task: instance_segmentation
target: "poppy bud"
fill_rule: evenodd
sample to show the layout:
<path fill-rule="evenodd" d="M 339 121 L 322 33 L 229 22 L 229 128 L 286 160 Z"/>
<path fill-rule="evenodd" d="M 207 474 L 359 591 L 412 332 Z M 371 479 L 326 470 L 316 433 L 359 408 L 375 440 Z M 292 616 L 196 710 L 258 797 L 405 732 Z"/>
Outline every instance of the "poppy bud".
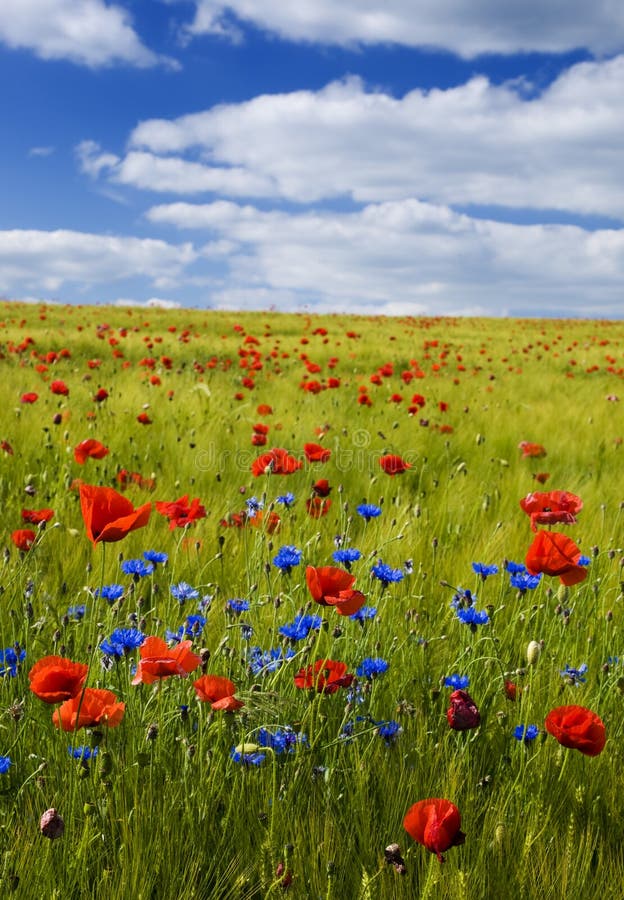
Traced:
<path fill-rule="evenodd" d="M 532 666 L 537 664 L 541 653 L 541 647 L 539 643 L 535 641 L 531 641 L 527 646 L 526 655 L 528 664 Z"/>
<path fill-rule="evenodd" d="M 455 730 L 462 731 L 478 727 L 480 724 L 480 713 L 474 701 L 466 691 L 460 690 L 456 690 L 451 694 L 450 699 L 451 705 L 447 711 L 447 719 L 450 727 Z"/>
<path fill-rule="evenodd" d="M 42 835 L 52 840 L 62 837 L 64 830 L 64 821 L 56 809 L 52 808 L 44 812 L 40 820 L 40 830 Z"/>

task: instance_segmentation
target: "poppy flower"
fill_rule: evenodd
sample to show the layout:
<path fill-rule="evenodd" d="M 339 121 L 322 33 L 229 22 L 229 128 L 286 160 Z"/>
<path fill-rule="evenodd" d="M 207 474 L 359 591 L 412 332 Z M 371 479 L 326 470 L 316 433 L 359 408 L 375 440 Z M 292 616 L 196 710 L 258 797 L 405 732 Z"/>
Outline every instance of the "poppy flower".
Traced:
<path fill-rule="evenodd" d="M 32 510 L 22 508 L 21 515 L 23 521 L 32 524 L 38 525 L 44 522 L 49 522 L 54 515 L 54 510 L 50 509 Z"/>
<path fill-rule="evenodd" d="M 306 507 L 309 515 L 313 518 L 320 518 L 328 513 L 331 506 L 331 500 L 327 498 L 323 500 L 320 496 L 315 496 L 306 500 Z"/>
<path fill-rule="evenodd" d="M 133 686 L 141 683 L 150 684 L 157 680 L 175 675 L 185 677 L 192 671 L 201 665 L 201 658 L 191 650 L 192 644 L 191 640 L 180 641 L 175 647 L 169 648 L 166 642 L 159 637 L 149 636 L 140 647 L 140 660 L 138 664 L 136 674 L 132 681 Z"/>
<path fill-rule="evenodd" d="M 77 463 L 83 465 L 88 458 L 101 459 L 109 454 L 109 449 L 100 442 L 94 439 L 88 439 L 79 443 L 74 449 L 74 457 Z"/>
<path fill-rule="evenodd" d="M 545 472 L 533 473 L 533 478 L 541 484 L 545 484 L 545 483 L 550 477 L 550 473 Z"/>
<path fill-rule="evenodd" d="M 172 502 L 156 501 L 156 508 L 157 512 L 169 519 L 169 528 L 172 530 L 177 527 L 183 527 L 206 516 L 206 510 L 198 498 L 194 498 L 190 503 L 188 494 Z"/>
<path fill-rule="evenodd" d="M 143 425 L 148 425 L 153 423 L 149 416 L 146 412 L 141 412 L 137 417 L 137 422 Z"/>
<path fill-rule="evenodd" d="M 3 439 L 0 443 L 0 449 L 9 455 L 14 455 L 13 449 L 10 443 Z"/>
<path fill-rule="evenodd" d="M 196 695 L 201 702 L 209 702 L 213 710 L 220 710 L 228 712 L 232 712 L 244 706 L 243 702 L 235 698 L 236 687 L 230 680 L 225 677 L 214 675 L 203 675 L 193 683 Z"/>
<path fill-rule="evenodd" d="M 323 447 L 322 445 L 315 443 L 306 443 L 303 448 L 306 459 L 310 462 L 318 462 L 323 463 L 328 461 L 331 456 L 331 450 Z"/>
<path fill-rule="evenodd" d="M 460 689 L 451 693 L 449 700 L 451 705 L 447 711 L 447 720 L 449 725 L 452 729 L 460 731 L 467 730 L 480 726 L 480 714 L 478 708 L 470 695 L 465 691 Z"/>
<path fill-rule="evenodd" d="M 259 404 L 256 410 L 257 414 L 263 416 L 270 415 L 274 412 L 271 406 L 267 404 Z"/>
<path fill-rule="evenodd" d="M 541 458 L 547 455 L 545 448 L 541 445 L 531 442 L 523 441 L 519 443 L 518 448 L 522 450 L 522 458 Z"/>
<path fill-rule="evenodd" d="M 531 492 L 524 498 L 520 500 L 520 506 L 525 513 L 530 516 L 532 531 L 537 532 L 537 525 L 568 524 L 576 524 L 576 515 L 583 506 L 583 502 L 578 496 L 566 491 L 553 490 L 548 492 Z"/>
<path fill-rule="evenodd" d="M 26 552 L 30 550 L 36 539 L 36 533 L 29 529 L 19 529 L 12 532 L 11 539 L 14 545 L 22 552 Z"/>
<path fill-rule="evenodd" d="M 51 392 L 56 395 L 69 396 L 69 389 L 63 380 L 56 380 L 51 382 L 50 387 Z"/>
<path fill-rule="evenodd" d="M 87 687 L 82 691 L 64 702 L 58 709 L 54 711 L 52 719 L 55 726 L 65 731 L 74 731 L 80 728 L 101 725 L 112 727 L 118 726 L 124 717 L 125 709 L 125 703 L 119 701 L 117 697 L 112 691 Z"/>
<path fill-rule="evenodd" d="M 572 540 L 560 532 L 543 531 L 538 532 L 526 555 L 525 564 L 529 573 L 534 575 L 541 573 L 554 576 L 558 576 L 564 585 L 570 586 L 585 580 L 587 573 L 586 569 L 578 564 L 581 554 L 580 550 Z"/>
<path fill-rule="evenodd" d="M 340 662 L 326 659 L 324 660 L 317 660 L 314 664 L 301 669 L 294 677 L 296 687 L 302 689 L 315 689 L 319 693 L 332 694 L 338 691 L 340 687 L 346 687 L 350 686 L 354 678 L 353 674 L 347 673 L 347 664 Z"/>
<path fill-rule="evenodd" d="M 564 747 L 575 749 L 588 756 L 598 756 L 602 751 L 606 742 L 606 733 L 604 724 L 598 715 L 585 707 L 576 705 L 556 707 L 548 713 L 545 722 L 546 731 L 552 735 Z"/>
<path fill-rule="evenodd" d="M 147 503 L 135 509 L 132 503 L 112 488 L 94 486 L 81 483 L 79 487 L 81 510 L 88 537 L 94 545 L 100 542 L 116 542 L 122 540 L 129 532 L 147 525 L 150 516 L 151 503 Z"/>
<path fill-rule="evenodd" d="M 275 474 L 284 475 L 293 473 L 302 467 L 302 462 L 289 454 L 284 448 L 272 448 L 271 450 L 263 454 L 252 463 L 251 470 L 255 478 L 264 474 Z"/>
<path fill-rule="evenodd" d="M 400 456 L 392 454 L 387 454 L 380 457 L 379 464 L 385 473 L 391 476 L 404 473 L 408 469 L 412 468 L 412 465 L 401 458 Z"/>
<path fill-rule="evenodd" d="M 320 497 L 328 497 L 332 489 L 327 479 L 318 479 L 312 486 L 312 491 L 315 496 Z"/>
<path fill-rule="evenodd" d="M 72 661 L 61 656 L 44 656 L 33 665 L 28 674 L 30 689 L 38 698 L 48 703 L 55 703 L 62 702 L 81 693 L 88 674 L 88 668 L 87 664 Z"/>
<path fill-rule="evenodd" d="M 355 576 L 340 568 L 329 566 L 317 568 L 308 565 L 306 569 L 306 582 L 311 595 L 315 602 L 323 606 L 333 606 L 340 615 L 351 615 L 356 612 L 364 605 L 366 598 L 361 592 L 353 589 Z"/>
<path fill-rule="evenodd" d="M 110 396 L 107 390 L 103 388 L 99 388 L 93 397 L 93 401 L 97 403 L 103 402 L 105 400 Z"/>
<path fill-rule="evenodd" d="M 418 802 L 411 806 L 404 818 L 403 824 L 405 829 L 411 837 L 431 852 L 436 854 L 440 862 L 445 862 L 442 853 L 454 846 L 462 845 L 465 840 L 465 835 L 461 830 L 461 816 L 456 806 L 448 800 L 440 798 L 430 798 Z"/>
<path fill-rule="evenodd" d="M 21 402 L 25 404 L 31 404 L 35 403 L 38 399 L 38 394 L 34 392 L 26 392 L 21 397 Z"/>

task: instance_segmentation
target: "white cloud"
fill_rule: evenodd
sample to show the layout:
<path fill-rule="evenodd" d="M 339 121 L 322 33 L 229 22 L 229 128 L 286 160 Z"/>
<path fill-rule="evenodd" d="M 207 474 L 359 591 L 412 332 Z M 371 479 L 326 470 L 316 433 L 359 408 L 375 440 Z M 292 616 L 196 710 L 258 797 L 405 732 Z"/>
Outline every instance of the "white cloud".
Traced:
<path fill-rule="evenodd" d="M 130 298 L 119 298 L 114 301 L 112 305 L 124 307 L 129 306 L 145 308 L 172 309 L 176 309 L 181 308 L 181 304 L 177 301 L 156 297 L 152 297 L 145 301 L 141 301 Z"/>
<path fill-rule="evenodd" d="M 15 295 L 25 290 L 31 293 L 57 291 L 63 286 L 69 284 L 88 287 L 138 276 L 152 280 L 156 284 L 163 279 L 178 275 L 198 257 L 191 243 L 173 245 L 161 240 L 111 236 L 64 230 L 50 231 L 22 230 L 0 231 L 0 292 L 9 295 Z"/>
<path fill-rule="evenodd" d="M 484 53 L 512 53 L 526 51 L 560 52 L 582 47 L 599 54 L 614 52 L 624 48 L 624 5 L 609 0 L 517 0 L 383 0 L 298 0 L 294 2 L 277 2 L 273 0 L 195 0 L 195 18 L 186 30 L 192 35 L 211 33 L 241 39 L 237 20 L 292 40 L 338 45 L 393 43 L 410 46 L 428 46 L 447 49 L 468 58 Z"/>
<path fill-rule="evenodd" d="M 232 197 L 271 197 L 302 203 L 345 197 L 364 203 L 415 197 L 446 205 L 494 205 L 624 217 L 624 182 L 621 176 L 624 109 L 624 55 L 608 61 L 575 65 L 539 95 L 527 100 L 513 85 L 495 86 L 479 75 L 459 87 L 427 92 L 415 90 L 398 99 L 381 91 L 367 91 L 359 78 L 331 84 L 321 90 L 259 96 L 247 102 L 224 105 L 173 120 L 148 120 L 139 124 L 130 137 L 131 150 L 122 161 L 111 156 L 110 180 L 146 189 L 187 195 L 209 191 Z"/>
<path fill-rule="evenodd" d="M 203 205 L 179 203 L 153 207 L 148 214 L 151 222 L 208 230 L 215 238 L 236 246 L 229 258 L 230 273 L 225 286 L 212 292 L 212 303 L 231 307 L 241 303 L 256 309 L 271 304 L 291 309 L 308 304 L 320 311 L 396 312 L 461 314 L 469 310 L 492 314 L 543 314 L 546 309 L 561 315 L 602 315 L 615 317 L 621 313 L 621 285 L 624 278 L 624 230 L 587 231 L 574 226 L 521 226 L 470 218 L 445 207 L 409 200 L 369 205 L 357 212 L 268 212 L 224 201 Z"/>
<path fill-rule="evenodd" d="M 55 152 L 55 146 L 34 146 L 29 149 L 28 154 L 28 158 L 43 158 L 47 157 L 51 155 Z"/>
<path fill-rule="evenodd" d="M 0 41 L 12 49 L 29 49 L 44 60 L 66 60 L 93 68 L 122 63 L 143 68 L 163 64 L 171 68 L 178 68 L 176 61 L 155 54 L 143 44 L 132 26 L 129 12 L 121 6 L 108 3 L 103 0 L 3 0 L 0 4 Z"/>

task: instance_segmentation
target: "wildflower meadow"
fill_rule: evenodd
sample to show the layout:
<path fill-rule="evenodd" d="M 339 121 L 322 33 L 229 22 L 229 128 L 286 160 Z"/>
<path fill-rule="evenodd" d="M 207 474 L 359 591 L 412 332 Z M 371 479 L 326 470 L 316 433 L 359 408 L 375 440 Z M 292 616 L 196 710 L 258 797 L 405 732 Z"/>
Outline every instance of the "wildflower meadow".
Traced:
<path fill-rule="evenodd" d="M 327 900 L 394 898 L 618 898 L 624 882 L 622 794 L 624 787 L 624 415 L 624 322 L 381 318 L 5 304 L 0 305 L 0 487 L 3 515 L 0 633 L 0 890 L 17 897 L 233 900 L 286 896 Z"/>

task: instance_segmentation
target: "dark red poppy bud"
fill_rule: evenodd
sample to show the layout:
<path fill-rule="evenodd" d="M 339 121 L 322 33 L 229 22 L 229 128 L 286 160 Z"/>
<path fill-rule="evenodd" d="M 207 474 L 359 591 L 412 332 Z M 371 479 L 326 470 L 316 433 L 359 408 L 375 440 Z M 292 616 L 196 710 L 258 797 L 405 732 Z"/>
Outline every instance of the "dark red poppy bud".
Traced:
<path fill-rule="evenodd" d="M 456 690 L 450 696 L 450 701 L 451 705 L 447 711 L 447 719 L 450 727 L 459 731 L 475 728 L 480 725 L 480 713 L 474 701 L 466 691 L 462 690 Z"/>

